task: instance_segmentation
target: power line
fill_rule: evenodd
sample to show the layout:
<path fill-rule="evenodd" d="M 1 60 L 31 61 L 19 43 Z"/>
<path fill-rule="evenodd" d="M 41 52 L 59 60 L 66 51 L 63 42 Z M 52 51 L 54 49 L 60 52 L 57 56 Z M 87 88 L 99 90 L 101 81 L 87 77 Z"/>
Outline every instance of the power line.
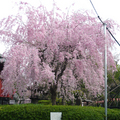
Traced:
<path fill-rule="evenodd" d="M 91 0 L 90 1 L 90 2 L 94 10 L 97 15 L 98 19 L 100 20 L 102 24 L 105 24 L 100 17 L 97 12 Z M 107 30 L 113 38 L 117 43 L 120 47 L 120 44 L 111 32 L 107 26 L 106 28 Z"/>
<path fill-rule="evenodd" d="M 120 44 L 113 35 L 110 30 L 106 27 L 106 28 L 110 34 L 112 36 L 119 46 L 120 46 Z"/>
<path fill-rule="evenodd" d="M 97 15 L 98 16 L 99 16 L 91 0 L 90 1 L 90 2 L 93 8 Z"/>

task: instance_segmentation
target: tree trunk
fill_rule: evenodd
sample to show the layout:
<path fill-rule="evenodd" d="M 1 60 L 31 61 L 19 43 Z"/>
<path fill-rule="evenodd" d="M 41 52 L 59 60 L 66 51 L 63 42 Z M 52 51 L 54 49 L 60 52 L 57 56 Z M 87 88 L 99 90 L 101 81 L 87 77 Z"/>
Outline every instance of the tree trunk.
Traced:
<path fill-rule="evenodd" d="M 72 99 L 72 105 L 74 105 L 74 99 Z"/>
<path fill-rule="evenodd" d="M 76 103 L 74 104 L 78 105 L 82 105 L 82 101 L 81 96 L 79 99 L 78 96 L 76 99 Z"/>
<path fill-rule="evenodd" d="M 56 94 L 53 94 L 51 95 L 52 105 L 56 105 Z"/>
<path fill-rule="evenodd" d="M 52 105 L 56 105 L 56 97 L 57 85 L 53 84 L 54 85 L 51 85 L 50 89 L 51 95 Z"/>
<path fill-rule="evenodd" d="M 65 99 L 63 95 L 62 101 L 62 105 L 65 105 Z"/>
<path fill-rule="evenodd" d="M 82 107 L 82 98 L 80 96 L 80 104 Z"/>

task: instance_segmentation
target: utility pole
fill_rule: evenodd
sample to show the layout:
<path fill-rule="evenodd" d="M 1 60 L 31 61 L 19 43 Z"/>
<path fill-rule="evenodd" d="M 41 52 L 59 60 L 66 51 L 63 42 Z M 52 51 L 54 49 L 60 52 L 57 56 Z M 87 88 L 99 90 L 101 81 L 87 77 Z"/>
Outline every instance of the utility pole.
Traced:
<path fill-rule="evenodd" d="M 107 120 L 107 45 L 106 34 L 106 30 L 107 28 L 107 30 L 113 38 L 117 43 L 120 47 L 120 44 L 115 38 L 111 32 L 108 28 L 109 27 L 106 27 L 106 24 L 102 21 L 95 8 L 91 0 L 90 1 L 90 2 L 93 8 L 96 13 L 98 18 L 103 25 L 104 27 L 104 38 L 105 44 L 104 57 L 104 70 L 105 84 L 105 120 Z"/>
<path fill-rule="evenodd" d="M 104 24 L 104 38 L 105 44 L 104 57 L 104 68 L 105 82 L 105 120 L 107 120 L 107 46 L 106 33 L 106 24 L 104 22 L 103 26 Z"/>

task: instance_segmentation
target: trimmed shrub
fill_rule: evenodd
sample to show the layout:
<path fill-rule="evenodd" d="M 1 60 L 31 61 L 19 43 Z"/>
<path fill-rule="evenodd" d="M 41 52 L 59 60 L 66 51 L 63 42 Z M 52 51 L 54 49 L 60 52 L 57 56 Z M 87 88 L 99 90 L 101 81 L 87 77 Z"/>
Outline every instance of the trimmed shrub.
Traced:
<path fill-rule="evenodd" d="M 51 100 L 40 100 L 39 99 L 38 104 L 47 105 L 51 105 L 51 103 L 52 105 Z"/>
<path fill-rule="evenodd" d="M 92 107 L 70 106 L 61 106 L 63 105 L 57 106 L 48 105 L 34 104 L 30 104 L 24 105 L 26 104 L 22 104 L 20 105 L 6 105 L 0 106 L 0 120 L 50 120 L 50 112 L 62 112 L 62 120 L 104 120 L 105 115 L 104 112 L 104 108 L 100 107 Z M 120 116 L 120 110 L 115 109 L 108 109 L 108 120 L 119 120 Z"/>
<path fill-rule="evenodd" d="M 56 98 L 56 105 L 62 105 L 62 98 Z"/>

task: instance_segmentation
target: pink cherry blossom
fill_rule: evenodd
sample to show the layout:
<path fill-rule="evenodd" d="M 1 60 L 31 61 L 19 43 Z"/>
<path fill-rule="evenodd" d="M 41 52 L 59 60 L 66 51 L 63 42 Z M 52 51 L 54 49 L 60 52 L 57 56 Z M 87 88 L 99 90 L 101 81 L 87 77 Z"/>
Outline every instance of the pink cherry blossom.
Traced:
<path fill-rule="evenodd" d="M 0 32 L 0 39 L 6 43 L 11 44 L 11 49 L 4 53 L 6 61 L 2 73 L 4 94 L 7 91 L 11 96 L 15 88 L 21 97 L 23 95 L 22 91 L 26 88 L 29 83 L 34 83 L 35 80 L 42 85 L 47 83 L 48 89 L 51 93 L 51 97 L 53 104 L 55 104 L 56 94 L 58 92 L 67 99 L 73 99 L 72 91 L 79 89 L 78 85 L 82 79 L 86 89 L 88 89 L 89 93 L 93 95 L 101 94 L 103 90 L 104 82 L 104 47 L 104 34 L 102 30 L 102 25 L 97 20 L 97 18 L 90 17 L 89 13 L 84 14 L 79 12 L 75 12 L 71 15 L 67 17 L 64 17 L 65 15 L 60 14 L 58 7 L 56 11 L 47 11 L 43 5 L 37 8 L 28 5 L 28 4 L 20 3 L 20 11 L 23 11 L 21 15 L 19 12 L 17 16 L 10 16 L 0 22 L 1 27 Z M 108 67 L 112 66 L 115 70 L 115 64 L 110 49 L 114 43 L 109 34 L 107 32 L 108 55 Z M 112 21 L 111 26 L 111 31 L 114 32 L 114 24 Z M 22 17 L 27 16 L 26 22 L 23 22 Z M 54 18 L 54 12 L 56 12 L 56 16 Z"/>

